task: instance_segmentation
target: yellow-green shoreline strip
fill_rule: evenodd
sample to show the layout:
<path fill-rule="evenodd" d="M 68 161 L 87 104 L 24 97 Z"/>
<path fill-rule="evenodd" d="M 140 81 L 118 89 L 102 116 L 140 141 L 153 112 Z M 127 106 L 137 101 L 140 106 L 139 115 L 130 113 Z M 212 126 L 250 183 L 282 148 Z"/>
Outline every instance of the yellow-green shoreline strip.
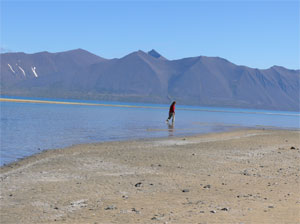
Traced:
<path fill-rule="evenodd" d="M 130 105 L 110 104 L 89 103 L 73 102 L 56 101 L 46 100 L 36 100 L 22 99 L 4 98 L 0 98 L 0 102 L 5 102 L 26 103 L 33 103 L 52 104 L 73 105 L 90 106 L 94 106 L 113 107 L 134 108 L 158 109 L 169 109 L 169 107 L 149 106 L 142 106 Z M 252 111 L 236 111 L 216 110 L 205 109 L 191 108 L 176 108 L 176 110 L 194 111 L 213 112 L 233 113 L 252 114 L 259 114 L 272 115 L 293 116 L 300 116 L 300 113 L 294 112 L 296 113 L 291 114 L 287 113 L 266 112 Z"/>
<path fill-rule="evenodd" d="M 70 105 L 74 105 L 93 106 L 97 106 L 114 107 L 118 107 L 135 108 L 148 108 L 161 109 L 165 109 L 168 107 L 163 107 L 145 106 L 125 105 L 109 104 L 88 103 L 74 102 L 53 101 L 39 100 L 18 99 L 4 98 L 0 98 L 0 101 L 5 102 L 10 102 L 29 103 L 34 103 L 53 104 L 57 104 Z"/>

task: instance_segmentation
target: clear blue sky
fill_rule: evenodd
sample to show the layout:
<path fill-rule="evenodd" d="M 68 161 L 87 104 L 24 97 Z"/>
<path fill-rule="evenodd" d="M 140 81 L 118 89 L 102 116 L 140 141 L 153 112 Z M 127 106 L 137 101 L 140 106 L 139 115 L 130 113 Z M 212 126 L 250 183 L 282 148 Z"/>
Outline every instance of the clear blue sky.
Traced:
<path fill-rule="evenodd" d="M 1 48 L 6 50 L 30 53 L 42 51 L 56 52 L 79 48 L 82 48 L 105 58 L 119 58 L 139 49 L 147 51 L 153 48 L 169 59 L 176 59 L 194 56 L 220 56 L 236 64 L 259 68 L 267 68 L 273 65 L 280 65 L 288 68 L 299 69 L 300 57 L 300 1 L 294 1 L 194 1 L 118 1 L 61 1 L 1 1 Z"/>

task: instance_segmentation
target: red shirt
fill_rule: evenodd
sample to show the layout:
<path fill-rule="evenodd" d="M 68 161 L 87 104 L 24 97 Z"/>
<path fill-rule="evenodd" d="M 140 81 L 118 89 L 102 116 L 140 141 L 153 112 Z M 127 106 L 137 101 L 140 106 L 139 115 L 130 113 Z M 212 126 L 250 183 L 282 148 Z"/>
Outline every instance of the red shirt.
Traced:
<path fill-rule="evenodd" d="M 172 104 L 170 107 L 169 113 L 175 113 L 175 104 Z"/>

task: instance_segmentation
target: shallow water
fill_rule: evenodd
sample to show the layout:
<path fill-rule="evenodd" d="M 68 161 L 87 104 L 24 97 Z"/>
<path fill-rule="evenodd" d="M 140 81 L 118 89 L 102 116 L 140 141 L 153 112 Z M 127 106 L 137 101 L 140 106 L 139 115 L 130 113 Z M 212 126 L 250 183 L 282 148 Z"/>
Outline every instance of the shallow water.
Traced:
<path fill-rule="evenodd" d="M 81 143 L 134 139 L 198 134 L 203 133 L 216 132 L 243 127 L 261 127 L 299 129 L 300 114 L 296 112 L 251 110 L 226 108 L 217 108 L 186 106 L 176 105 L 176 120 L 173 126 L 165 123 L 168 113 L 168 105 L 91 101 L 73 101 L 71 102 L 96 103 L 101 103 L 115 105 L 123 105 L 140 106 L 141 108 L 120 107 L 52 104 L 32 103 L 0 102 L 1 110 L 1 127 L 0 131 L 1 141 L 1 155 L 0 165 L 2 165 L 33 154 L 45 149 L 59 148 Z"/>

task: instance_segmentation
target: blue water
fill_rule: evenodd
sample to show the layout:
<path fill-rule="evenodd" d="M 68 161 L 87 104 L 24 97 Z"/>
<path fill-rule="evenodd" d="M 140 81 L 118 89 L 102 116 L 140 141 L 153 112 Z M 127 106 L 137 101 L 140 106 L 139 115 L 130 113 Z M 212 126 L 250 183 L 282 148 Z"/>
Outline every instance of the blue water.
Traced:
<path fill-rule="evenodd" d="M 72 100 L 72 102 L 97 103 L 117 105 L 129 105 L 149 107 L 156 107 L 155 109 L 149 108 L 138 108 L 68 105 L 28 103 L 0 102 L 1 115 L 0 144 L 1 148 L 0 155 L 0 165 L 6 164 L 33 154 L 40 152 L 41 150 L 59 148 L 81 143 L 147 138 L 188 135 L 223 131 L 236 128 L 251 127 L 283 128 L 290 129 L 300 129 L 300 115 L 298 112 L 254 110 L 226 108 L 217 108 L 186 106 L 176 105 L 176 119 L 174 127 L 165 123 L 168 113 L 168 105 L 92 101 L 82 101 Z"/>

